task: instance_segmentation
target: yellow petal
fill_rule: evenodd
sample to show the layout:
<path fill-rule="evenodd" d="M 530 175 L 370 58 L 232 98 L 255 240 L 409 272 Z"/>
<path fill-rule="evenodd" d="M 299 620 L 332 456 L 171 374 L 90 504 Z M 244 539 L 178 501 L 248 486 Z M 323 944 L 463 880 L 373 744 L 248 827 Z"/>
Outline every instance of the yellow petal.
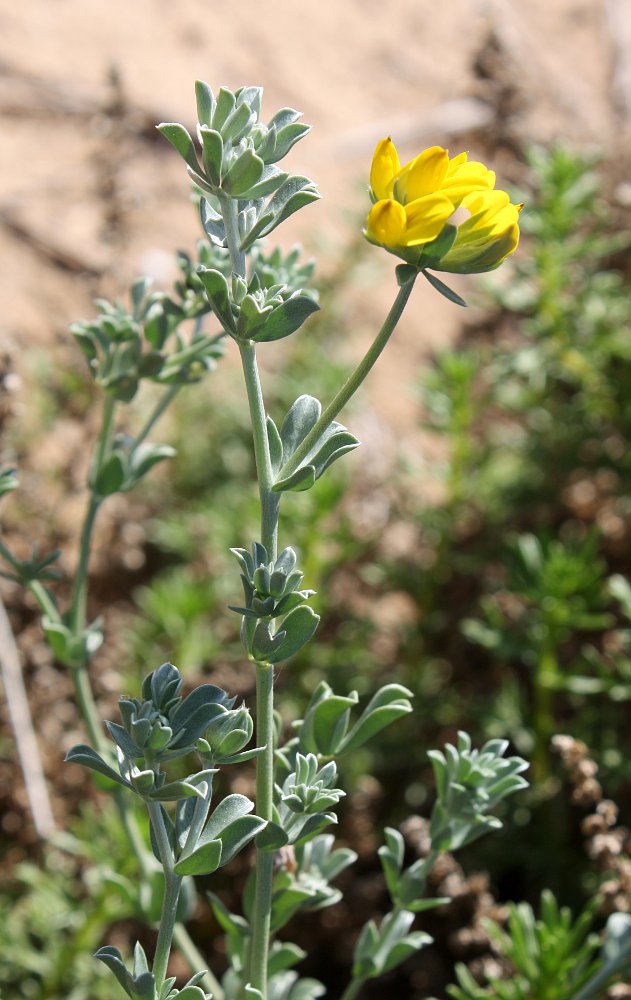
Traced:
<path fill-rule="evenodd" d="M 517 224 L 511 224 L 506 230 L 492 238 L 468 241 L 460 245 L 456 242 L 450 252 L 436 265 L 434 269 L 456 273 L 479 273 L 486 272 L 496 269 L 517 247 L 519 240 L 519 228 Z"/>
<path fill-rule="evenodd" d="M 433 241 L 440 233 L 453 212 L 453 206 L 450 200 L 441 193 L 427 195 L 408 204 L 405 209 L 406 219 L 405 246 L 416 246 Z"/>
<path fill-rule="evenodd" d="M 400 163 L 397 151 L 390 137 L 378 142 L 373 158 L 370 175 L 370 186 L 377 199 L 385 199 L 391 197 L 394 179 L 400 168 Z"/>
<path fill-rule="evenodd" d="M 463 152 L 454 157 L 450 158 L 449 169 L 449 174 L 451 172 L 462 164 L 467 162 L 468 158 L 468 152 Z"/>
<path fill-rule="evenodd" d="M 462 200 L 462 206 L 471 213 L 471 217 L 459 226 L 458 239 L 490 237 L 504 232 L 509 226 L 517 224 L 520 207 L 510 203 L 509 195 L 502 191 L 488 191 L 469 194 Z"/>
<path fill-rule="evenodd" d="M 447 173 L 449 162 L 448 152 L 441 147 L 434 145 L 417 156 L 400 171 L 395 180 L 394 192 L 396 198 L 404 204 L 435 192 L 440 188 Z"/>
<path fill-rule="evenodd" d="M 467 161 L 457 157 L 450 161 L 446 177 L 441 187 L 441 191 L 454 202 L 457 207 L 470 192 L 489 190 L 493 188 L 495 181 L 495 173 L 487 169 L 485 165 L 476 161 Z"/>
<path fill-rule="evenodd" d="M 516 249 L 519 239 L 518 217 L 522 206 L 512 204 L 507 193 L 502 191 L 481 191 L 468 194 L 461 203 L 472 216 L 459 226 L 456 239 L 451 249 L 436 266 L 437 270 L 461 273 L 478 273 L 493 270 Z"/>
<path fill-rule="evenodd" d="M 405 209 L 400 204 L 390 199 L 378 201 L 372 208 L 368 216 L 366 234 L 367 238 L 371 241 L 386 246 L 405 246 L 404 238 L 406 223 L 406 216 Z"/>

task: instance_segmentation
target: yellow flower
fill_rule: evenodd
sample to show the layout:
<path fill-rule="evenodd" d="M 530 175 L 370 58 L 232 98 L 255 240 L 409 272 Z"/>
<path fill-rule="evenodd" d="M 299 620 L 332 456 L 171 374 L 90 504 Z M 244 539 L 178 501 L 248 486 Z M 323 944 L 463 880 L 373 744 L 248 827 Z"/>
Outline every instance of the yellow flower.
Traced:
<path fill-rule="evenodd" d="M 370 187 L 374 203 L 369 213 L 365 232 L 366 238 L 420 269 L 430 268 L 460 272 L 485 271 L 495 267 L 516 248 L 519 234 L 517 219 L 520 206 L 511 205 L 508 194 L 494 190 L 495 174 L 482 163 L 468 160 L 466 151 L 450 159 L 448 151 L 438 146 L 430 147 L 401 168 L 397 149 L 388 137 L 378 143 L 373 159 L 370 176 Z M 448 221 L 459 206 L 469 211 L 470 217 L 457 228 Z"/>
<path fill-rule="evenodd" d="M 452 248 L 437 262 L 432 265 L 434 269 L 459 273 L 479 273 L 494 269 L 517 248 L 519 237 L 519 214 L 523 206 L 512 204 L 507 193 L 499 190 L 467 194 L 462 201 L 462 207 L 470 211 L 470 217 L 459 225 Z"/>

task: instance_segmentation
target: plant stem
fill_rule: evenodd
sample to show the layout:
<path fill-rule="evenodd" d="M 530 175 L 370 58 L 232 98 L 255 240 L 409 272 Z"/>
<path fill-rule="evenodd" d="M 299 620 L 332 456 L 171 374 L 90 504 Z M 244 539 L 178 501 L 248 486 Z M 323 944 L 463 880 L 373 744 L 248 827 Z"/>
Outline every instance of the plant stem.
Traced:
<path fill-rule="evenodd" d="M 246 257 L 240 246 L 241 240 L 238 225 L 238 207 L 236 201 L 225 195 L 219 195 L 220 210 L 224 222 L 226 233 L 226 239 L 230 255 L 233 271 L 242 278 L 246 278 Z"/>
<path fill-rule="evenodd" d="M 43 614 L 55 623 L 61 623 L 61 617 L 53 599 L 41 582 L 37 580 L 33 580 L 28 584 L 29 589 L 35 598 Z"/>
<path fill-rule="evenodd" d="M 536 778 L 540 781 L 545 781 L 550 775 L 550 755 L 549 744 L 554 730 L 553 699 L 554 682 L 559 672 L 558 663 L 554 646 L 545 645 L 539 650 L 534 681 L 534 709 L 533 726 L 535 733 L 535 745 L 533 755 L 533 768 Z"/>
<path fill-rule="evenodd" d="M 74 580 L 72 601 L 69 619 L 73 632 L 77 637 L 84 630 L 86 623 L 86 610 L 88 575 L 88 567 L 93 531 L 96 518 L 102 500 L 92 488 L 81 534 L 79 560 Z M 113 431 L 116 401 L 114 397 L 105 395 L 102 424 L 90 478 L 95 478 L 100 470 L 109 450 Z"/>
<path fill-rule="evenodd" d="M 267 820 L 272 819 L 274 775 L 273 668 L 271 664 L 256 663 L 256 701 L 257 743 L 266 748 L 257 759 L 256 778 L 256 809 L 259 816 Z M 265 999 L 267 995 L 267 974 L 270 927 L 274 856 L 272 851 L 256 849 L 255 894 L 252 918 L 252 936 L 249 955 L 248 978 L 253 987 L 260 990 Z"/>
<path fill-rule="evenodd" d="M 157 422 L 175 397 L 181 388 L 181 383 L 173 383 L 168 388 L 160 399 L 146 423 L 135 439 L 131 453 L 132 455 L 145 440 L 148 436 Z"/>
<path fill-rule="evenodd" d="M 353 978 L 349 983 L 341 997 L 340 1000 L 355 1000 L 365 980 L 361 979 L 357 979 Z"/>
<path fill-rule="evenodd" d="M 416 277 L 401 286 L 391 309 L 374 341 L 354 371 L 337 393 L 331 402 L 325 409 L 316 423 L 278 474 L 278 479 L 284 479 L 296 470 L 317 442 L 321 435 L 359 388 L 379 358 L 395 329 L 411 293 Z"/>
<path fill-rule="evenodd" d="M 71 674 L 77 701 L 92 744 L 97 751 L 101 752 L 108 747 L 102 729 L 102 725 L 91 686 L 86 662 L 78 668 L 71 668 Z"/>
<path fill-rule="evenodd" d="M 180 950 L 190 965 L 192 972 L 202 971 L 206 963 L 191 940 L 185 927 L 174 924 L 181 879 L 173 875 L 170 880 L 165 873 L 165 894 L 163 904 L 163 916 L 168 906 L 173 916 L 161 921 L 156 954 L 165 954 L 158 964 L 158 969 L 164 964 L 163 980 L 174 933 Z M 79 562 L 75 579 L 69 620 L 76 635 L 85 629 L 89 561 L 94 525 L 102 499 L 92 492 L 89 500 L 81 537 Z M 71 671 L 79 708 L 93 745 L 100 753 L 107 753 L 108 749 L 87 671 L 87 661 Z M 116 788 L 113 793 L 123 826 L 143 877 L 150 876 L 153 863 L 123 790 Z M 113 432 L 116 399 L 107 395 L 104 403 L 103 420 L 94 460 L 93 475 L 97 474 L 107 456 Z M 134 448 L 144 440 L 175 395 L 180 386 L 169 387 L 135 442 Z M 43 612 L 54 621 L 60 618 L 54 603 L 41 583 L 35 581 L 29 586 Z M 206 971 L 203 984 L 213 993 L 215 1000 L 223 1000 L 223 990 L 210 972 Z"/>
<path fill-rule="evenodd" d="M 267 432 L 266 416 L 254 344 L 250 341 L 239 344 L 251 420 L 260 500 L 261 520 L 260 541 L 267 551 L 269 561 L 275 561 L 277 556 L 277 536 L 280 496 L 272 492 L 273 476 Z M 257 744 L 265 748 L 256 761 L 256 810 L 261 819 L 272 819 L 274 767 L 273 686 L 274 671 L 271 664 L 256 663 L 256 712 Z M 256 849 L 255 898 L 252 919 L 252 934 L 248 959 L 247 981 L 267 998 L 268 962 L 273 874 L 273 854 L 268 850 Z M 233 270 L 239 277 L 246 278 L 246 258 L 240 247 L 237 205 L 234 200 L 222 197 L 220 203 Z"/>
<path fill-rule="evenodd" d="M 177 908 L 182 878 L 175 874 L 173 853 L 168 837 L 160 804 L 155 802 L 148 802 L 147 806 L 155 836 L 164 873 L 165 885 L 159 930 L 152 969 L 156 982 L 156 990 L 159 995 L 166 976 L 176 919 Z"/>
<path fill-rule="evenodd" d="M 273 492 L 273 472 L 271 464 L 267 431 L 265 410 L 258 371 L 254 344 L 248 341 L 239 345 L 251 417 L 260 501 L 261 515 L 261 542 L 267 551 L 269 561 L 275 561 L 277 556 L 277 535 L 280 495 Z"/>

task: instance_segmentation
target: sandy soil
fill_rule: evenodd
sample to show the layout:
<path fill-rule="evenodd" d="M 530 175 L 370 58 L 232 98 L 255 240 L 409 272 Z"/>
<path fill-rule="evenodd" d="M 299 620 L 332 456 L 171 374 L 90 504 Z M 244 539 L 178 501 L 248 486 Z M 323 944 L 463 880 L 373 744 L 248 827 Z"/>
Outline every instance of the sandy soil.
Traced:
<path fill-rule="evenodd" d="M 290 169 L 316 179 L 324 200 L 304 212 L 281 232 L 284 243 L 298 238 L 322 255 L 325 269 L 365 210 L 363 188 L 375 140 L 391 132 L 407 155 L 434 141 L 494 156 L 503 180 L 516 172 L 504 140 L 514 134 L 521 143 L 556 139 L 607 149 L 618 146 L 624 111 L 625 35 L 612 19 L 624 19 L 624 0 L 450 0 L 438 5 L 431 0 L 323 0 L 310 4 L 278 0 L 221 4 L 206 0 L 108 0 L 30 0 L 24 5 L 0 0 L 0 120 L 3 132 L 0 166 L 1 344 L 11 352 L 20 371 L 25 348 L 65 338 L 68 321 L 90 313 L 94 294 L 119 293 L 137 272 L 152 272 L 159 281 L 170 270 L 173 248 L 193 246 L 198 224 L 187 204 L 187 182 L 178 158 L 152 128 L 160 119 L 193 123 L 193 79 L 201 76 L 213 85 L 255 83 L 265 86 L 264 113 L 288 104 L 301 109 L 315 131 L 291 153 Z M 405 320 L 398 348 L 413 363 L 432 343 L 454 333 L 461 316 L 424 286 Z M 374 264 L 381 276 L 364 302 L 360 325 L 372 325 L 391 295 L 391 262 L 384 257 Z M 393 375 L 387 362 L 377 378 L 388 383 Z"/>

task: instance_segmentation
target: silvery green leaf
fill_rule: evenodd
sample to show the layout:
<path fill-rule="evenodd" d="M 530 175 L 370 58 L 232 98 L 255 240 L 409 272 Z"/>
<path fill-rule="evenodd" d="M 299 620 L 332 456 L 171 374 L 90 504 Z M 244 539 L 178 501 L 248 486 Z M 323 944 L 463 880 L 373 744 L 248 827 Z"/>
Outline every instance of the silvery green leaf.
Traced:
<path fill-rule="evenodd" d="M 399 264 L 395 269 L 397 284 L 402 287 L 415 279 L 418 274 L 418 270 L 415 266 L 408 264 Z"/>
<path fill-rule="evenodd" d="M 101 948 L 95 953 L 94 957 L 100 960 L 108 967 L 128 996 L 133 997 L 133 980 L 131 975 L 126 968 L 119 950 L 112 946 L 106 946 Z"/>
<path fill-rule="evenodd" d="M 145 952 L 140 942 L 137 942 L 134 948 L 133 971 L 134 978 L 136 978 L 140 975 L 149 971 L 149 967 Z"/>
<path fill-rule="evenodd" d="M 155 787 L 156 781 L 156 776 L 153 770 L 148 768 L 141 770 L 137 768 L 130 768 L 129 775 L 130 780 L 135 791 L 142 796 L 148 795 Z"/>
<path fill-rule="evenodd" d="M 191 825 L 201 810 L 207 806 L 203 799 L 193 797 L 189 797 L 179 801 L 176 808 L 175 815 L 175 823 L 174 834 L 179 850 L 183 849 L 186 842 Z"/>
<path fill-rule="evenodd" d="M 229 141 L 236 144 L 249 133 L 250 128 L 256 120 L 256 115 L 250 108 L 247 103 L 237 103 L 235 109 L 229 116 L 222 128 L 222 134 L 225 141 Z"/>
<path fill-rule="evenodd" d="M 157 126 L 158 131 L 169 141 L 183 158 L 192 171 L 201 175 L 201 169 L 197 157 L 193 140 L 185 127 L 177 123 L 162 123 Z"/>
<path fill-rule="evenodd" d="M 301 749 L 326 756 L 330 756 L 336 754 L 344 738 L 348 724 L 350 709 L 357 703 L 358 697 L 356 692 L 352 692 L 348 697 L 335 695 L 327 684 L 328 692 L 308 708 L 305 718 L 298 730 Z"/>
<path fill-rule="evenodd" d="M 282 108 L 269 120 L 268 127 L 273 127 L 278 131 L 283 128 L 294 123 L 300 118 L 302 113 L 290 108 Z"/>
<path fill-rule="evenodd" d="M 263 621 L 259 621 L 254 630 L 251 648 L 251 654 L 256 661 L 270 663 L 279 661 L 271 658 L 279 647 L 285 636 L 284 630 L 281 630 L 272 636 L 269 625 Z"/>
<path fill-rule="evenodd" d="M 359 978 L 373 978 L 394 968 L 416 951 L 431 943 L 433 938 L 422 932 L 408 932 L 414 918 L 414 913 L 401 909 L 385 916 L 379 927 L 372 921 L 365 925 L 355 949 L 355 960 L 353 968 L 353 976 Z"/>
<path fill-rule="evenodd" d="M 120 491 L 127 477 L 127 462 L 125 456 L 118 452 L 113 452 L 98 471 L 94 483 L 94 489 L 97 494 L 102 497 L 106 497 Z"/>
<path fill-rule="evenodd" d="M 246 148 L 230 165 L 222 180 L 222 190 L 232 197 L 254 197 L 250 192 L 262 176 L 264 167 L 263 162 L 251 148 Z"/>
<path fill-rule="evenodd" d="M 422 270 L 421 272 L 431 285 L 446 298 L 453 303 L 466 308 L 467 304 L 465 300 L 432 273 L 426 270 Z"/>
<path fill-rule="evenodd" d="M 291 989 L 287 1000 L 317 1000 L 326 994 L 326 987 L 319 981 L 309 977 L 305 977 L 298 980 Z"/>
<path fill-rule="evenodd" d="M 195 986 L 203 980 L 207 970 L 203 970 L 196 973 L 189 979 L 185 985 L 187 987 Z"/>
<path fill-rule="evenodd" d="M 282 443 L 279 432 L 272 418 L 268 415 L 266 419 L 268 443 L 269 447 L 271 464 L 274 474 L 280 469 L 283 459 L 283 450 Z"/>
<path fill-rule="evenodd" d="M 277 226 L 301 208 L 320 198 L 317 188 L 310 179 L 302 176 L 289 176 L 278 189 L 268 204 L 262 209 L 255 226 L 242 239 L 241 249 L 246 250 L 257 240 L 269 235 Z"/>
<path fill-rule="evenodd" d="M 300 139 L 310 132 L 310 126 L 305 124 L 295 123 L 279 128 L 278 130 L 274 152 L 271 158 L 268 156 L 266 163 L 273 163 L 278 161 L 283 158 Z"/>
<path fill-rule="evenodd" d="M 295 944 L 288 942 L 282 942 L 274 941 L 270 949 L 268 965 L 268 974 L 270 977 L 283 970 L 288 969 L 302 960 L 307 956 L 307 952 Z"/>
<path fill-rule="evenodd" d="M 177 1000 L 207 1000 L 207 995 L 203 989 L 197 986 L 186 986 L 181 990 L 177 992 Z"/>
<path fill-rule="evenodd" d="M 260 114 L 263 92 L 263 88 L 258 86 L 245 86 L 238 89 L 236 93 L 237 104 L 245 103 L 257 119 Z"/>
<path fill-rule="evenodd" d="M 288 177 L 287 173 L 272 165 L 265 165 L 262 172 L 259 180 L 249 188 L 243 192 L 241 196 L 253 200 L 261 199 L 277 192 Z"/>
<path fill-rule="evenodd" d="M 320 834 L 324 828 L 333 824 L 337 823 L 337 816 L 333 813 L 315 813 L 309 816 L 297 816 L 297 822 L 293 828 L 289 838 L 291 843 L 298 846 L 307 842 Z"/>
<path fill-rule="evenodd" d="M 277 132 L 274 126 L 259 126 L 259 132 L 250 133 L 257 153 L 265 163 L 269 163 L 274 162 L 274 154 Z"/>
<path fill-rule="evenodd" d="M 283 619 L 282 628 L 284 634 L 282 639 L 276 647 L 268 653 L 268 662 L 277 663 L 290 658 L 308 643 L 316 631 L 320 618 L 311 608 L 305 605 L 301 605 L 292 611 Z"/>
<path fill-rule="evenodd" d="M 278 823 L 269 820 L 266 826 L 256 837 L 256 845 L 258 849 L 275 851 L 288 844 L 289 838 L 287 834 Z"/>
<path fill-rule="evenodd" d="M 252 337 L 256 342 L 268 342 L 283 339 L 298 330 L 312 313 L 319 310 L 319 304 L 309 295 L 295 294 L 272 310 L 261 330 Z"/>
<path fill-rule="evenodd" d="M 199 134 L 202 145 L 202 159 L 204 168 L 207 176 L 211 183 L 218 188 L 221 184 L 223 159 L 223 140 L 221 134 L 213 129 L 204 126 L 200 126 Z"/>
<path fill-rule="evenodd" d="M 117 724 L 106 720 L 105 724 L 108 731 L 113 739 L 118 745 L 126 756 L 135 759 L 139 759 L 143 757 L 143 751 L 131 738 L 125 729 Z"/>
<path fill-rule="evenodd" d="M 224 124 L 235 107 L 236 101 L 235 95 L 227 88 L 221 87 L 217 96 L 216 103 L 213 113 L 211 125 L 217 131 L 221 131 Z"/>
<path fill-rule="evenodd" d="M 344 455 L 354 450 L 360 445 L 359 440 L 342 425 L 334 421 L 324 433 L 305 460 L 315 467 L 316 479 L 320 477 L 332 463 Z"/>
<path fill-rule="evenodd" d="M 193 796 L 202 798 L 204 793 L 199 787 L 186 781 L 171 781 L 148 793 L 148 797 L 155 801 L 178 801 L 183 798 Z"/>
<path fill-rule="evenodd" d="M 305 491 L 313 487 L 316 481 L 316 471 L 314 465 L 303 465 L 288 476 L 274 483 L 273 490 L 277 492 L 295 491 L 296 492 Z"/>
<path fill-rule="evenodd" d="M 266 323 L 274 308 L 272 304 L 262 305 L 253 295 L 248 295 L 241 304 L 236 328 L 237 336 L 243 340 L 253 340 L 258 341 L 260 331 L 265 329 Z"/>
<path fill-rule="evenodd" d="M 212 206 L 206 198 L 202 197 L 200 201 L 200 214 L 202 225 L 210 242 L 214 245 L 222 247 L 225 246 L 225 225 L 220 214 L 216 212 Z"/>
<path fill-rule="evenodd" d="M 130 482 L 129 486 L 134 485 L 150 471 L 157 464 L 167 459 L 175 456 L 176 452 L 173 447 L 166 445 L 156 445 L 145 442 L 132 450 L 129 466 L 129 472 Z M 125 488 L 129 488 L 126 483 Z"/>
<path fill-rule="evenodd" d="M 314 182 L 305 176 L 297 175 L 290 175 L 276 192 L 268 207 L 274 217 L 273 229 L 301 208 L 314 201 L 319 200 L 321 196 Z"/>
<path fill-rule="evenodd" d="M 374 695 L 360 717 L 338 748 L 337 753 L 342 754 L 355 750 L 392 722 L 411 712 L 412 708 L 409 700 L 412 696 L 412 692 L 398 684 L 392 684 L 384 687 Z"/>
<path fill-rule="evenodd" d="M 248 937 L 250 932 L 250 928 L 248 922 L 242 917 L 231 913 L 227 908 L 220 898 L 213 893 L 209 891 L 208 896 L 214 915 L 221 928 L 228 936 L 240 938 L 245 941 Z"/>
<path fill-rule="evenodd" d="M 222 866 L 230 861 L 258 834 L 266 828 L 266 821 L 257 816 L 243 816 L 230 824 L 220 835 L 223 846 L 221 861 Z"/>
<path fill-rule="evenodd" d="M 204 286 L 207 295 L 213 310 L 227 332 L 235 334 L 236 328 L 232 311 L 230 295 L 227 281 L 223 274 L 217 270 L 201 268 L 197 273 Z"/>
<path fill-rule="evenodd" d="M 201 125 L 210 126 L 216 103 L 212 90 L 209 85 L 198 79 L 195 84 L 195 88 L 197 111 L 198 120 Z"/>
<path fill-rule="evenodd" d="M 187 696 L 170 716 L 170 723 L 175 734 L 182 729 L 188 731 L 191 726 L 197 727 L 200 711 L 206 711 L 211 719 L 223 708 L 230 709 L 236 701 L 235 697 L 230 698 L 223 689 L 215 685 L 209 684 L 204 684 L 197 687 Z"/>
<path fill-rule="evenodd" d="M 101 758 L 99 754 L 90 747 L 86 745 L 76 745 L 68 751 L 65 761 L 71 763 L 78 763 L 102 774 L 114 781 L 128 788 L 132 788 L 131 784 L 122 777 Z"/>
<path fill-rule="evenodd" d="M 302 394 L 295 401 L 290 408 L 281 427 L 280 435 L 283 447 L 283 458 L 285 462 L 292 456 L 298 446 L 311 430 L 321 415 L 321 404 L 316 398 L 307 394 Z"/>
<path fill-rule="evenodd" d="M 182 856 L 175 864 L 175 872 L 179 875 L 201 875 L 212 874 L 219 866 L 221 858 L 222 844 L 220 840 L 211 840 Z"/>
<path fill-rule="evenodd" d="M 631 962 L 631 915 L 619 912 L 611 915 L 607 921 L 603 946 L 603 956 L 608 965 L 614 965 L 619 968 L 622 963 Z"/>
<path fill-rule="evenodd" d="M 142 689 L 143 698 L 147 701 L 152 701 L 157 708 L 163 708 L 180 690 L 183 682 L 180 672 L 173 664 L 166 662 L 161 665 L 144 679 Z"/>
<path fill-rule="evenodd" d="M 200 842 L 215 839 L 221 835 L 225 828 L 238 819 L 252 812 L 255 804 L 244 795 L 234 793 L 224 798 L 214 811 L 200 837 Z"/>

